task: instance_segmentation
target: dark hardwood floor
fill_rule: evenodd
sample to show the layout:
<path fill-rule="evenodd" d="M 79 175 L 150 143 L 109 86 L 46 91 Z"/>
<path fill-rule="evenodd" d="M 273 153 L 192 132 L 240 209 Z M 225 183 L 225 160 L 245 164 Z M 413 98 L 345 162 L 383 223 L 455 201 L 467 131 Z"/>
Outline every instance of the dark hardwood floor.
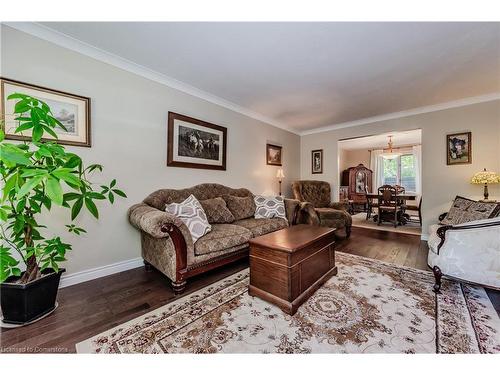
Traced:
<path fill-rule="evenodd" d="M 147 272 L 142 267 L 61 289 L 58 296 L 59 306 L 53 314 L 40 321 L 28 326 L 10 330 L 2 328 L 0 332 L 0 353 L 44 352 L 61 353 L 74 352 L 76 343 L 157 308 L 177 298 L 170 289 L 168 280 L 157 271 Z M 426 269 L 427 245 L 417 236 L 359 228 L 353 228 L 351 238 L 337 242 L 336 250 L 415 268 Z M 192 292 L 243 269 L 249 265 L 246 259 L 192 279 L 187 285 L 186 293 Z M 490 298 L 500 311 L 500 292 L 489 291 Z"/>

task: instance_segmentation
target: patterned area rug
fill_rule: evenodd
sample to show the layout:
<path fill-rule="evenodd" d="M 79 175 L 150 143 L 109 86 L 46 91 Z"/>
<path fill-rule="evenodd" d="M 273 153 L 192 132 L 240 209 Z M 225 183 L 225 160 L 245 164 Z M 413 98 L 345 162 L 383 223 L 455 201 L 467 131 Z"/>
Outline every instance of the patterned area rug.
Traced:
<path fill-rule="evenodd" d="M 437 353 L 500 353 L 500 320 L 483 288 L 462 284 L 448 280 L 443 281 L 442 294 L 436 295 L 432 292 L 433 278 L 430 272 L 401 267 L 370 259 L 336 252 L 338 275 L 331 278 L 291 317 L 273 305 L 248 295 L 248 270 L 242 271 L 133 320 L 77 344 L 78 353 Z"/>

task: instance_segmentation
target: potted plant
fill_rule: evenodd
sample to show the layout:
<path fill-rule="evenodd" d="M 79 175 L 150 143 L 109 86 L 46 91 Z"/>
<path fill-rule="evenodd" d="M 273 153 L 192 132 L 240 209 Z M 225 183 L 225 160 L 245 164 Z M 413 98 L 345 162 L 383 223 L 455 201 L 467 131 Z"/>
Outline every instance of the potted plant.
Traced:
<path fill-rule="evenodd" d="M 25 324 L 40 318 L 54 309 L 60 278 L 64 270 L 61 266 L 67 252 L 73 247 L 58 237 L 48 237 L 43 232 L 45 226 L 38 222 L 40 215 L 55 206 L 60 206 L 68 210 L 72 221 L 79 215 L 84 207 L 97 219 L 99 214 L 95 201 L 106 200 L 113 204 L 116 196 L 126 197 L 124 192 L 116 188 L 116 180 L 112 180 L 108 185 L 102 185 L 96 190 L 89 177 L 94 173 L 102 171 L 102 166 L 98 164 L 85 166 L 80 157 L 68 151 L 55 141 L 48 141 L 43 137 L 49 135 L 57 141 L 56 126 L 66 130 L 62 123 L 56 119 L 47 104 L 33 97 L 19 93 L 9 95 L 8 100 L 16 100 L 14 115 L 17 126 L 15 132 L 22 134 L 27 131 L 31 133 L 29 140 L 17 143 L 6 143 L 5 134 L 0 128 L 0 174 L 2 188 L 0 202 L 0 293 L 3 321 L 7 323 Z M 83 229 L 70 222 L 66 227 L 68 231 L 76 235 L 87 232 Z"/>

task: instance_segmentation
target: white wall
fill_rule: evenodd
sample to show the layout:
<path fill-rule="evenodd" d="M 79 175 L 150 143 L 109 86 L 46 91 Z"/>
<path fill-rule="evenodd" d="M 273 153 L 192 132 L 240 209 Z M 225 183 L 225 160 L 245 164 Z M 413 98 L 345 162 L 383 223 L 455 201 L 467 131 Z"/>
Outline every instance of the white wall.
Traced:
<path fill-rule="evenodd" d="M 339 152 L 341 156 L 339 159 L 339 170 L 340 178 L 343 171 L 350 167 L 354 167 L 362 163 L 365 167 L 370 168 L 370 149 L 364 149 L 344 150 L 339 148 Z"/>
<path fill-rule="evenodd" d="M 85 96 L 91 97 L 92 148 L 68 147 L 71 151 L 80 154 L 86 163 L 101 163 L 105 167 L 103 176 L 98 176 L 97 183 L 116 178 L 119 186 L 127 193 L 129 199 L 116 201 L 114 206 L 101 204 L 99 222 L 87 214 L 77 220 L 77 224 L 87 228 L 88 234 L 79 238 L 64 236 L 73 243 L 74 250 L 69 254 L 66 266 L 68 274 L 135 258 L 140 256 L 139 232 L 128 223 L 126 213 L 129 206 L 140 201 L 153 191 L 160 188 L 182 188 L 205 182 L 214 182 L 236 187 L 245 187 L 256 193 L 277 193 L 276 167 L 265 165 L 265 142 L 283 145 L 284 193 L 289 196 L 291 181 L 299 177 L 300 137 L 296 135 L 130 73 L 7 27 L 2 26 L 1 76 Z M 217 171 L 166 167 L 166 124 L 168 111 L 173 111 L 220 125 L 228 128 L 227 171 Z M 56 209 L 47 224 L 61 234 L 69 220 L 68 213 Z"/>
<path fill-rule="evenodd" d="M 301 179 L 327 180 L 332 184 L 334 192 L 338 195 L 339 178 L 338 169 L 338 140 L 404 130 L 422 129 L 422 145 L 423 213 L 423 232 L 425 233 L 429 224 L 436 222 L 439 214 L 448 210 L 451 202 L 456 195 L 477 198 L 482 198 L 482 187 L 469 184 L 470 179 L 474 173 L 484 168 L 500 172 L 500 100 L 493 101 L 390 120 L 377 122 L 359 126 L 301 136 Z M 472 131 L 472 164 L 451 166 L 446 166 L 446 134 L 463 131 Z M 310 174 L 310 150 L 324 148 L 324 174 Z M 500 199 L 500 189 L 498 185 L 490 187 L 490 198 Z"/>

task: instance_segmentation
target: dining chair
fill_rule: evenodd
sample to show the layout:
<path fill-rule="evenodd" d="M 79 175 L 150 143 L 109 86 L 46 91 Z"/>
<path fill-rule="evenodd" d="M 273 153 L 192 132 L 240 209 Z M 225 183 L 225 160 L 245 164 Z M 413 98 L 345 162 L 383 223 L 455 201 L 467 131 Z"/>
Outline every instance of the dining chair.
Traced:
<path fill-rule="evenodd" d="M 373 212 L 373 209 L 378 207 L 378 203 L 376 199 L 367 197 L 367 205 L 366 216 L 366 220 L 369 220 Z M 365 194 L 369 194 L 370 193 L 367 185 L 365 185 Z"/>
<path fill-rule="evenodd" d="M 401 207 L 401 202 L 398 198 L 398 190 L 395 186 L 389 185 L 384 185 L 378 188 L 378 226 L 384 221 L 388 221 L 392 223 L 396 228 L 399 222 L 399 218 Z"/>
<path fill-rule="evenodd" d="M 407 203 L 405 206 L 405 211 L 414 211 L 418 212 L 418 221 L 422 227 L 422 213 L 421 209 L 422 205 L 422 197 L 421 195 L 418 201 L 418 205 L 417 203 L 412 205 L 413 204 L 408 205 Z M 417 221 L 412 219 L 411 218 L 412 216 L 409 216 L 410 218 L 410 221 Z"/>

